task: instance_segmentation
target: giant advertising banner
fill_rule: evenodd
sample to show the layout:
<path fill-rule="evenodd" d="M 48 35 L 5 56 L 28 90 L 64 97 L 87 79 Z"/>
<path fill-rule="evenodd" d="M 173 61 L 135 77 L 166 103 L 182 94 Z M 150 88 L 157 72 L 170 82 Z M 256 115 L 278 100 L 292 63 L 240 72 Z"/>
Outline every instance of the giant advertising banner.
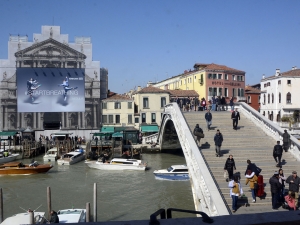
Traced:
<path fill-rule="evenodd" d="M 57 68 L 17 68 L 17 102 L 18 112 L 84 112 L 85 110 L 85 69 Z"/>

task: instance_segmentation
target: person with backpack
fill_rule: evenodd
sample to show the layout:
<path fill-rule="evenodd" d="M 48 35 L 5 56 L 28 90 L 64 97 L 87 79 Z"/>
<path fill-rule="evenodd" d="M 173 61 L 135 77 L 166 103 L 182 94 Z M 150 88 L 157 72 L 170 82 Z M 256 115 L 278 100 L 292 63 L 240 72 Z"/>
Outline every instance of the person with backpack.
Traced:
<path fill-rule="evenodd" d="M 246 185 L 250 182 L 249 186 L 250 186 L 251 191 L 253 200 L 252 201 L 254 204 L 256 201 L 256 191 L 258 188 L 257 179 L 258 181 L 257 175 L 256 177 L 255 173 L 250 170 L 248 170 L 246 175 L 245 178 L 246 176 L 246 181 L 245 185 Z"/>
<path fill-rule="evenodd" d="M 222 134 L 221 134 L 219 129 L 218 128 L 217 132 L 214 137 L 215 147 L 216 153 L 216 157 L 220 157 L 221 155 L 221 146 L 223 141 L 223 137 Z"/>
<path fill-rule="evenodd" d="M 277 141 L 277 144 L 274 146 L 273 151 L 273 156 L 275 160 L 276 164 L 276 167 L 281 167 L 281 161 L 283 150 L 282 146 L 280 145 L 280 141 Z"/>
<path fill-rule="evenodd" d="M 202 129 L 200 128 L 199 124 L 196 124 L 195 128 L 194 129 L 193 133 L 196 138 L 197 143 L 198 147 L 202 146 L 200 144 L 201 138 L 204 138 L 204 134 Z"/>
<path fill-rule="evenodd" d="M 254 174 L 258 177 L 261 171 L 262 170 L 258 167 L 248 159 L 247 162 L 248 166 L 247 164 L 247 170 L 246 168 L 245 175 L 246 175 L 248 170 L 252 170 L 251 171 L 256 173 Z"/>

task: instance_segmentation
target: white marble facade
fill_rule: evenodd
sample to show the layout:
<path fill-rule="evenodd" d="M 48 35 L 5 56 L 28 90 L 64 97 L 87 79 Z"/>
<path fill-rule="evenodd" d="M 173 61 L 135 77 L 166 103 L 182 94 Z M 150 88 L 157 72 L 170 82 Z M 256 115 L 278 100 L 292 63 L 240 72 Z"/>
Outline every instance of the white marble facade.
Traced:
<path fill-rule="evenodd" d="M 55 113 L 54 117 L 59 118 L 62 124 L 62 129 L 97 129 L 101 121 L 101 99 L 105 99 L 108 87 L 108 70 L 100 67 L 100 61 L 93 61 L 92 56 L 92 43 L 90 37 L 75 37 L 74 42 L 69 42 L 69 34 L 61 34 L 60 26 L 42 26 L 42 32 L 39 34 L 33 34 L 33 40 L 29 41 L 27 36 L 16 36 L 10 35 L 8 42 L 8 59 L 0 59 L 0 93 L 1 109 L 0 130 L 17 130 L 30 127 L 34 130 L 42 130 L 45 113 L 17 113 L 17 104 L 16 67 L 46 67 L 69 68 L 85 68 L 85 112 L 69 112 Z"/>

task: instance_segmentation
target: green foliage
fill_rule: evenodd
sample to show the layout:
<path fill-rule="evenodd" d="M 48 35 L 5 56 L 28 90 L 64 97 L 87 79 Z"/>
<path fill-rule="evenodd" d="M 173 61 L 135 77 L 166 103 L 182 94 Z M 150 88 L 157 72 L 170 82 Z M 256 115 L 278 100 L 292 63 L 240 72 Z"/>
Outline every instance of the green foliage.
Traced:
<path fill-rule="evenodd" d="M 284 116 L 281 118 L 281 122 L 290 122 L 290 117 Z"/>

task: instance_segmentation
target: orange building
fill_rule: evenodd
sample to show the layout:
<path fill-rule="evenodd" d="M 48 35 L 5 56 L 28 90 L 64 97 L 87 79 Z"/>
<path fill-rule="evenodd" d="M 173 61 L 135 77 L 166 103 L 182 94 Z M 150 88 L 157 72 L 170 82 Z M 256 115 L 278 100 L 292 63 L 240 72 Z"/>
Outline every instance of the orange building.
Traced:
<path fill-rule="evenodd" d="M 246 103 L 256 110 L 259 111 L 260 111 L 260 96 L 261 92 L 260 88 L 260 84 L 258 84 L 256 85 L 249 86 L 248 84 L 245 88 L 245 91 Z"/>

